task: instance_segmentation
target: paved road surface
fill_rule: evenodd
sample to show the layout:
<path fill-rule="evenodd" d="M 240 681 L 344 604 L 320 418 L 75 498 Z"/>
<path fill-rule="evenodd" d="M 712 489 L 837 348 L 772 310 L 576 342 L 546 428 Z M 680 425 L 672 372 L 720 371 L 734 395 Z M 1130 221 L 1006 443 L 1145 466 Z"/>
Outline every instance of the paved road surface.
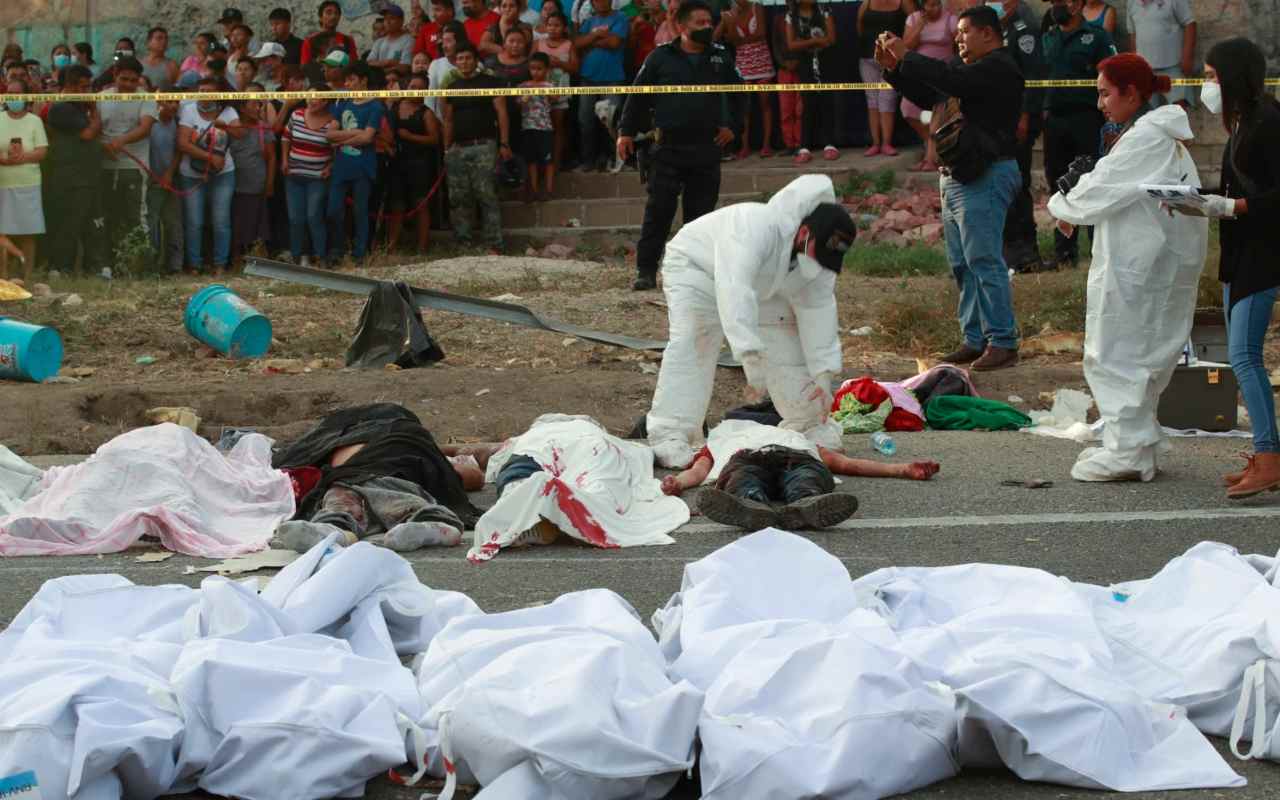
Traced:
<path fill-rule="evenodd" d="M 1243 552 L 1276 553 L 1280 548 L 1280 492 L 1230 505 L 1218 485 L 1219 475 L 1237 467 L 1236 453 L 1248 446 L 1243 440 L 1178 440 L 1161 476 L 1152 484 L 1083 485 L 1067 477 L 1079 445 L 1022 434 L 924 433 L 898 436 L 900 458 L 933 458 L 943 463 L 942 473 L 929 483 L 852 479 L 839 488 L 859 495 L 862 508 L 857 518 L 840 529 L 808 535 L 843 561 L 854 576 L 889 565 L 940 565 L 980 561 L 1037 567 L 1078 580 L 1103 584 L 1148 576 L 1195 543 L 1208 539 L 1231 543 Z M 499 611 L 547 601 L 565 592 L 596 586 L 610 587 L 628 599 L 645 618 L 678 589 L 683 566 L 734 540 L 737 534 L 696 516 L 671 546 L 608 552 L 569 545 L 505 552 L 483 567 L 467 564 L 461 549 L 422 552 L 410 558 L 420 578 L 429 586 L 468 592 L 486 611 Z M 182 574 L 184 567 L 204 561 L 178 556 L 161 563 L 137 564 L 134 553 L 101 557 L 0 560 L 0 625 L 12 618 L 44 580 L 62 574 L 115 571 L 139 583 L 198 583 L 199 576 Z M 1049 798 L 1098 796 L 1061 787 L 1023 783 L 1005 773 L 966 775 L 910 795 L 921 798 Z M 1280 764 L 1234 764 L 1250 781 L 1242 790 L 1132 795 L 1197 800 L 1219 797 L 1258 800 L 1280 797 Z M 367 794 L 375 800 L 416 798 L 418 794 L 377 780 Z M 1001 480 L 1039 478 L 1056 481 L 1052 488 L 1037 490 L 1001 487 Z M 846 442 L 850 453 L 871 452 L 864 436 Z M 698 794 L 690 785 L 672 796 L 692 799 Z"/>

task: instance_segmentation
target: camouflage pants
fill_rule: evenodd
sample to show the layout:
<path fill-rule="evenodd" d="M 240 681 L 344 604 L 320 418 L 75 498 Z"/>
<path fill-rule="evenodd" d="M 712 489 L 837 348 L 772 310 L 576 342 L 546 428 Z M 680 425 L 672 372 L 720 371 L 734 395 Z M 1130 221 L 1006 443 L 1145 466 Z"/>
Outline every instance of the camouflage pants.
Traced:
<path fill-rule="evenodd" d="M 479 206 L 484 239 L 489 244 L 501 247 L 502 239 L 500 209 L 495 179 L 496 153 L 495 142 L 485 141 L 477 144 L 451 147 L 446 153 L 445 160 L 450 207 L 450 220 L 459 243 L 468 244 L 472 241 L 475 207 Z"/>

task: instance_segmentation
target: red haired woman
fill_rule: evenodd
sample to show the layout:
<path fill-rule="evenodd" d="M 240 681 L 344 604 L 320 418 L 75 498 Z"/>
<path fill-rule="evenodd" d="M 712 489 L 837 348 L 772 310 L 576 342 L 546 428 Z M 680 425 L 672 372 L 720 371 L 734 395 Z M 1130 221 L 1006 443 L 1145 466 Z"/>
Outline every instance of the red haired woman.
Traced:
<path fill-rule="evenodd" d="M 1072 226 L 1094 225 L 1093 259 L 1088 280 L 1084 371 L 1104 424 L 1102 447 L 1085 449 L 1072 469 L 1072 477 L 1080 481 L 1152 480 L 1157 472 L 1157 456 L 1168 448 L 1156 415 L 1158 399 L 1167 385 L 1189 334 L 1207 245 L 1207 221 L 1169 215 L 1139 187 L 1143 184 L 1199 186 L 1198 170 L 1184 143 L 1193 137 L 1186 111 L 1176 104 L 1150 109 L 1151 95 L 1169 91 L 1169 77 L 1156 75 L 1148 62 L 1136 54 L 1120 54 L 1099 64 L 1098 108 L 1120 131 L 1096 166 L 1067 191 L 1053 195 L 1048 208 L 1066 234 Z"/>

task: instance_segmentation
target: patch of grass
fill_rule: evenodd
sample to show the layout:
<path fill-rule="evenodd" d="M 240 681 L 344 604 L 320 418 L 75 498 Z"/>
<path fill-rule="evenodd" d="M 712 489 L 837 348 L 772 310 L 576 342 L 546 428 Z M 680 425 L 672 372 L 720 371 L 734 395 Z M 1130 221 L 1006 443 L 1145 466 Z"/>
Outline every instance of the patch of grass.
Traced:
<path fill-rule="evenodd" d="M 930 291 L 909 292 L 904 285 L 900 296 L 881 305 L 876 327 L 878 339 L 894 351 L 923 354 L 948 350 L 957 340 L 954 292 Z"/>
<path fill-rule="evenodd" d="M 520 295 L 542 291 L 544 287 L 540 274 L 532 268 L 526 268 L 517 276 L 492 277 L 476 274 L 465 280 L 458 281 L 450 290 L 455 293 L 473 297 L 487 297 L 510 293 Z"/>
<path fill-rule="evenodd" d="M 878 193 L 887 193 L 894 188 L 896 176 L 893 170 L 887 169 L 871 172 L 851 172 L 846 182 L 835 189 L 838 196 L 853 197 L 860 197 Z"/>
<path fill-rule="evenodd" d="M 845 257 L 845 266 L 853 272 L 870 277 L 890 277 L 920 275 L 937 275 L 949 273 L 949 266 L 941 247 L 923 244 L 914 244 L 904 248 L 886 244 L 856 244 Z"/>
<path fill-rule="evenodd" d="M 1014 302 L 1015 312 L 1023 337 L 1035 335 L 1047 326 L 1059 332 L 1084 331 L 1086 304 L 1087 269 L 1079 269 L 1066 272 L 1018 276 L 1014 281 Z"/>

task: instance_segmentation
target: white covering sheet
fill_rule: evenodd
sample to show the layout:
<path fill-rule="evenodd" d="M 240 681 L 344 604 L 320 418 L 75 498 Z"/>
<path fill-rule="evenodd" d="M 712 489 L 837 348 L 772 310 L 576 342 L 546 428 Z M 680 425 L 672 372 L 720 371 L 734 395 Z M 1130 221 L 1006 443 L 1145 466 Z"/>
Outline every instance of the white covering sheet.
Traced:
<path fill-rule="evenodd" d="M 30 464 L 0 444 L 0 515 L 9 514 L 37 492 L 44 471 Z"/>
<path fill-rule="evenodd" d="M 668 544 L 675 542 L 668 534 L 690 519 L 689 509 L 681 499 L 662 494 L 660 481 L 653 476 L 653 454 L 649 447 L 612 436 L 592 418 L 546 414 L 536 420 L 527 432 L 508 441 L 490 460 L 486 477 L 491 483 L 506 462 L 516 454 L 533 458 L 543 469 L 530 477 L 508 486 L 497 503 L 478 520 L 468 558 L 474 562 L 487 561 L 523 533 L 544 519 L 574 538 L 604 548 Z"/>
<path fill-rule="evenodd" d="M 458 780 L 483 784 L 478 800 L 641 800 L 666 796 L 681 773 L 693 765 L 693 744 L 703 694 L 688 683 L 669 680 L 658 646 L 629 603 L 610 591 L 598 589 L 564 595 L 547 605 L 499 614 L 464 617 L 453 620 L 434 639 L 417 669 L 421 697 L 428 710 L 420 726 L 426 731 L 426 759 L 433 774 L 447 776 L 442 754 L 456 766 Z"/>
<path fill-rule="evenodd" d="M 713 457 L 713 466 L 704 483 L 713 483 L 719 476 L 731 457 L 741 449 L 758 449 L 770 446 L 782 446 L 808 453 L 820 459 L 818 446 L 800 432 L 747 420 L 725 419 L 709 432 L 706 445 Z"/>
<path fill-rule="evenodd" d="M 224 558 L 264 549 L 279 522 L 292 517 L 294 506 L 291 482 L 284 473 L 271 468 L 270 440 L 258 434 L 247 434 L 225 457 L 209 443 L 184 427 L 168 423 L 129 431 L 108 442 L 84 463 L 47 470 L 39 493 L 0 520 L 0 556 L 95 554 L 123 551 L 144 536 L 155 537 L 168 549 L 188 555 Z"/>

